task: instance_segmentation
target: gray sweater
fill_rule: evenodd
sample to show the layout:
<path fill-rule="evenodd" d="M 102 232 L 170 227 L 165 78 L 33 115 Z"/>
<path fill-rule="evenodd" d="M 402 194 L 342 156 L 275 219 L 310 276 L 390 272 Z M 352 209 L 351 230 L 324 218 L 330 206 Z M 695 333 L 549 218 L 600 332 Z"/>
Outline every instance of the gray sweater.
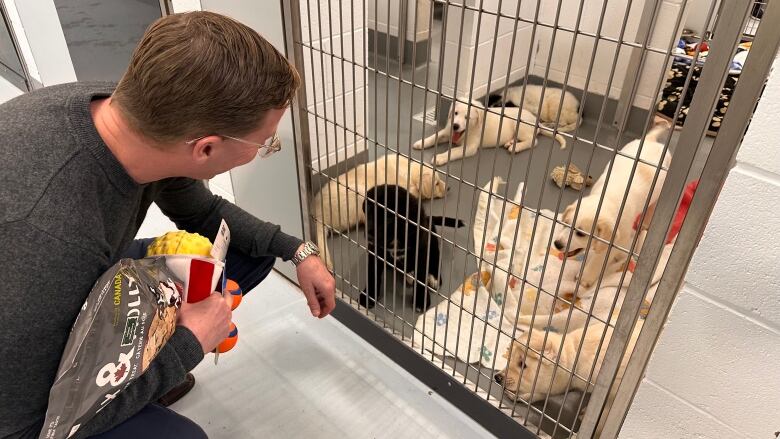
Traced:
<path fill-rule="evenodd" d="M 278 226 L 261 221 L 234 205 L 209 192 L 201 182 L 186 178 L 173 178 L 143 185 L 137 184 L 126 172 L 99 136 L 92 119 L 89 106 L 94 97 L 109 97 L 114 85 L 97 83 L 76 83 L 45 88 L 24 95 L 0 105 L 0 437 L 33 438 L 39 434 L 47 406 L 49 392 L 74 319 L 97 278 L 118 260 L 118 256 L 134 238 L 152 202 L 156 202 L 162 210 L 179 228 L 213 238 L 223 217 L 231 229 L 232 246 L 251 256 L 270 255 L 290 259 L 301 242 L 298 238 L 283 234 Z M 81 430 L 80 437 L 105 431 L 120 423 L 179 383 L 203 358 L 200 344 L 189 330 L 180 326 L 147 371 Z"/>

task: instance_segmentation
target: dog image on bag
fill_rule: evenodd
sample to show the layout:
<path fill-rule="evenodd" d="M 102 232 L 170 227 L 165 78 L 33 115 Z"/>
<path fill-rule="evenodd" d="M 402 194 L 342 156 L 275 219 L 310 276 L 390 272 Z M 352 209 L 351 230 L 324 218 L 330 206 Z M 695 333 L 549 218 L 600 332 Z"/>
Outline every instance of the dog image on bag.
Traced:
<path fill-rule="evenodd" d="M 447 190 L 445 181 L 430 167 L 419 163 L 397 154 L 389 154 L 374 161 L 360 165 L 338 176 L 336 181 L 330 181 L 313 198 L 313 210 L 317 225 L 317 242 L 327 266 L 332 269 L 332 261 L 327 244 L 327 228 L 343 232 L 364 222 L 365 217 L 361 208 L 366 191 L 380 184 L 395 184 L 406 188 L 413 196 L 423 199 L 443 198 Z"/>
<path fill-rule="evenodd" d="M 449 161 L 474 156 L 480 147 L 487 148 L 502 146 L 511 152 L 517 153 L 532 147 L 536 133 L 549 137 L 553 137 L 560 144 L 562 149 L 566 147 L 566 142 L 563 136 L 559 134 L 554 135 L 549 129 L 536 129 L 537 118 L 530 112 L 524 109 L 516 108 L 485 108 L 479 101 L 473 101 L 469 104 L 456 100 L 451 106 L 447 125 L 437 133 L 413 144 L 413 149 L 422 149 L 429 148 L 438 143 L 452 142 L 454 148 L 447 152 L 437 154 L 432 162 L 438 165 L 444 165 Z M 503 110 L 504 117 L 500 116 Z"/>
<path fill-rule="evenodd" d="M 358 300 L 363 307 L 372 308 L 377 302 L 378 290 L 383 286 L 383 277 L 386 267 L 394 266 L 403 272 L 408 283 L 413 285 L 415 309 L 420 312 L 426 309 L 431 303 L 428 288 L 438 289 L 440 278 L 440 244 L 435 232 L 435 226 L 461 227 L 465 224 L 457 219 L 440 216 L 429 217 L 422 206 L 419 199 L 402 187 L 395 185 L 380 185 L 369 190 L 361 208 L 365 215 L 368 240 L 368 283 Z"/>

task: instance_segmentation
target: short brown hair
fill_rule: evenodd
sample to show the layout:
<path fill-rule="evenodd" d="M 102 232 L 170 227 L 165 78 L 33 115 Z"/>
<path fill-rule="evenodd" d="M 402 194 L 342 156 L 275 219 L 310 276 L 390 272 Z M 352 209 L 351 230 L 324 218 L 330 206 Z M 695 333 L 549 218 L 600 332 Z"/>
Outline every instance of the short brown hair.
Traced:
<path fill-rule="evenodd" d="M 116 88 L 112 97 L 134 128 L 147 137 L 162 142 L 211 134 L 242 135 L 257 129 L 267 110 L 287 107 L 298 87 L 301 79 L 295 69 L 274 46 L 250 28 L 232 19 L 215 13 L 201 11 L 170 15 L 157 20 L 148 28 L 134 51 L 128 68 Z"/>

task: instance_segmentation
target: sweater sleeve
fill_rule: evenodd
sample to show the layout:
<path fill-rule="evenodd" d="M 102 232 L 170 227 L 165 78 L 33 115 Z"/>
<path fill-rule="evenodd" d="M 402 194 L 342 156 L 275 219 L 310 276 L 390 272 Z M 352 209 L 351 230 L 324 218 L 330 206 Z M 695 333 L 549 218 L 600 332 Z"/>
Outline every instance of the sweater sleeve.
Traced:
<path fill-rule="evenodd" d="M 147 370 L 123 391 L 96 416 L 83 426 L 79 431 L 78 438 L 86 437 L 104 432 L 114 427 L 139 412 L 142 408 L 158 399 L 171 389 L 182 382 L 187 372 L 191 371 L 204 357 L 201 345 L 190 330 L 178 325 L 174 333 L 152 362 Z"/>
<path fill-rule="evenodd" d="M 272 255 L 289 261 L 303 241 L 296 237 L 282 233 L 280 226 L 260 220 L 232 203 L 214 194 L 200 181 L 187 178 L 174 178 L 163 182 L 164 186 L 155 201 L 163 213 L 167 216 L 181 229 L 201 234 L 212 240 L 216 235 L 221 221 L 224 218 L 231 232 L 231 245 L 252 257 Z"/>

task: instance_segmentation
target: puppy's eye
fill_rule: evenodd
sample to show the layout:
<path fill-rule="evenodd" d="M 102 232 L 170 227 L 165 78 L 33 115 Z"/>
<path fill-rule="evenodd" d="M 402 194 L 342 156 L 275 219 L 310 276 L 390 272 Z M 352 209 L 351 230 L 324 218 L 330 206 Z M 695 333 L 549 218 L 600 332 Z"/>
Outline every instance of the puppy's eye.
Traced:
<path fill-rule="evenodd" d="M 575 230 L 575 234 L 580 237 L 585 237 L 586 235 L 586 233 L 580 230 Z"/>
<path fill-rule="evenodd" d="M 458 115 L 458 112 L 456 111 L 453 113 L 456 115 Z"/>

